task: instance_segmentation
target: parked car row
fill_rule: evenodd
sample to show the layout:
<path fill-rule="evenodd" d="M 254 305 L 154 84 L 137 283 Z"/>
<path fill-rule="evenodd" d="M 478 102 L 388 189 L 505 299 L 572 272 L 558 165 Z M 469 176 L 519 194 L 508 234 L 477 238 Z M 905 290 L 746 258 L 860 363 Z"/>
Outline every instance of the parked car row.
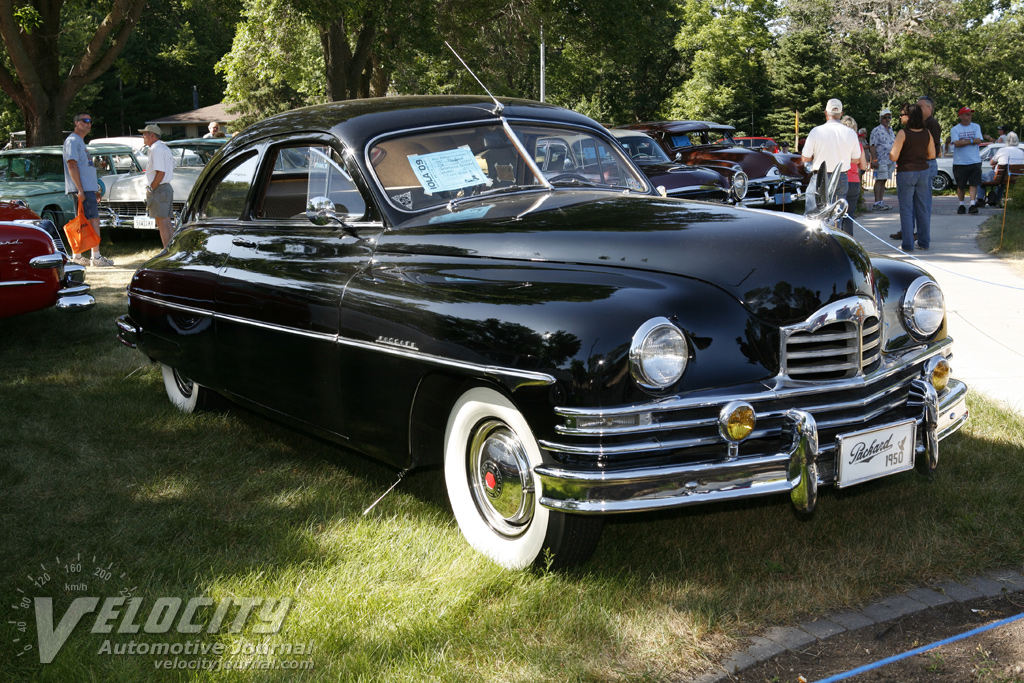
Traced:
<path fill-rule="evenodd" d="M 133 274 L 117 337 L 160 365 L 168 398 L 183 411 L 201 410 L 220 396 L 389 464 L 399 471 L 439 465 L 458 527 L 471 545 L 505 567 L 548 561 L 557 567 L 582 562 L 596 549 L 603 516 L 782 494 L 803 514 L 815 510 L 819 486 L 849 487 L 911 469 L 930 475 L 939 463 L 939 443 L 967 420 L 966 386 L 949 374 L 952 351 L 941 288 L 919 263 L 871 254 L 849 236 L 826 227 L 845 204 L 822 201 L 820 214 L 804 216 L 725 205 L 743 173 L 756 200 L 775 205 L 800 194 L 799 175 L 769 153 L 734 146 L 716 124 L 641 124 L 651 138 L 614 133 L 578 113 L 539 103 L 468 95 L 348 100 L 273 116 L 236 135 L 202 171 L 169 247 Z M 653 178 L 692 173 L 671 168 L 646 140 L 654 139 L 665 151 L 731 173 L 732 185 L 694 175 L 718 203 L 659 196 Z"/>
<path fill-rule="evenodd" d="M 60 228 L 77 213 L 77 200 L 65 192 L 65 182 L 62 147 L 54 145 L 41 147 L 13 149 L 0 152 L 0 198 L 23 201 L 29 209 Z M 143 171 L 129 146 L 101 144 L 86 146 L 96 168 L 102 192 L 108 190 L 119 178 L 136 176 Z"/>
<path fill-rule="evenodd" d="M 65 192 L 62 146 L 45 146 L 0 151 L 0 198 L 20 200 L 41 217 L 60 227 L 72 218 L 77 210 L 76 200 Z M 146 218 L 144 163 L 130 145 L 117 143 L 94 143 L 87 146 L 96 167 L 103 196 L 100 203 L 101 223 L 103 227 L 122 227 L 155 228 L 155 222 Z M 226 139 L 192 139 L 168 142 L 177 165 L 172 180 L 175 212 L 182 209 L 201 170 L 224 144 Z M 142 216 L 143 220 L 136 222 L 134 218 Z M 130 143 L 133 138 L 123 138 Z"/>
<path fill-rule="evenodd" d="M 663 121 L 632 124 L 623 128 L 643 132 L 653 138 L 676 164 L 707 169 L 723 175 L 725 183 L 731 186 L 733 176 L 740 171 L 744 175 L 745 193 L 742 199 L 736 200 L 734 191 L 731 201 L 739 201 L 745 206 L 768 207 L 782 207 L 790 205 L 803 198 L 810 178 L 798 155 L 769 152 L 762 147 L 745 147 L 730 137 L 735 128 L 728 125 L 702 121 Z"/>

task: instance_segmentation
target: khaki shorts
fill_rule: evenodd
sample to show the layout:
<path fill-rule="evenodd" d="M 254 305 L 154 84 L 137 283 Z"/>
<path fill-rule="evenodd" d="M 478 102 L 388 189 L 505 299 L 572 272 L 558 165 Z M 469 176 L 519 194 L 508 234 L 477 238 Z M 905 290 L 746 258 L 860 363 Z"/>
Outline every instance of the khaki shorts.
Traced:
<path fill-rule="evenodd" d="M 887 158 L 878 158 L 878 166 L 875 170 L 874 177 L 875 181 L 884 180 L 888 180 L 894 177 L 893 175 L 895 163 Z"/>
<path fill-rule="evenodd" d="M 173 217 L 173 211 L 172 207 L 173 199 L 173 191 L 171 187 L 168 183 L 162 183 L 153 192 L 147 192 L 146 205 L 148 215 L 152 218 L 169 218 Z"/>

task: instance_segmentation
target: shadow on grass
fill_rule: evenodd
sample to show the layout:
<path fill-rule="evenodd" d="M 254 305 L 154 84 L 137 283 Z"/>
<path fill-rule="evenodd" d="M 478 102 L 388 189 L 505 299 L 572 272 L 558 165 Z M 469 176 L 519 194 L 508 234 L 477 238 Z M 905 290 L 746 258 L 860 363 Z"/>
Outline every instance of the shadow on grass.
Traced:
<path fill-rule="evenodd" d="M 362 512 L 395 482 L 395 470 L 237 407 L 221 413 L 184 416 L 168 405 L 157 368 L 114 340 L 113 319 L 123 311 L 123 290 L 114 282 L 98 287 L 98 306 L 74 317 L 51 310 L 5 321 L 0 328 L 0 548 L 0 595 L 25 594 L 29 574 L 80 554 L 120 569 L 124 584 L 109 587 L 152 599 L 158 596 L 291 595 L 298 603 L 287 633 L 316 640 L 322 652 L 314 677 L 329 680 L 382 677 L 418 680 L 565 680 L 664 679 L 730 648 L 733 638 L 775 623 L 867 601 L 892 590 L 1022 562 L 1024 486 L 1021 427 L 982 397 L 971 396 L 972 419 L 961 433 L 941 443 L 941 466 L 931 481 L 909 472 L 841 491 L 824 488 L 812 519 L 798 520 L 785 496 L 609 518 L 595 557 L 573 573 L 507 572 L 469 550 L 451 516 L 439 468 L 411 473 L 366 516 Z M 96 657 L 97 636 L 76 631 L 56 669 L 27 664 L 0 646 L 0 679 L 149 680 L 148 662 Z M 58 615 L 77 593 L 59 589 Z"/>

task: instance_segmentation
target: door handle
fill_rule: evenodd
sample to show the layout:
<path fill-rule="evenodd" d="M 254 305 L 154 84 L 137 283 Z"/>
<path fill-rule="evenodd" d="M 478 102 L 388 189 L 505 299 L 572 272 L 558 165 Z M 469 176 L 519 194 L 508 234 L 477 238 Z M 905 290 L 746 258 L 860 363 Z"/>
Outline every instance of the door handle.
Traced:
<path fill-rule="evenodd" d="M 232 244 L 236 246 L 250 248 L 254 249 L 258 249 L 258 244 L 240 237 L 236 237 L 232 239 Z"/>

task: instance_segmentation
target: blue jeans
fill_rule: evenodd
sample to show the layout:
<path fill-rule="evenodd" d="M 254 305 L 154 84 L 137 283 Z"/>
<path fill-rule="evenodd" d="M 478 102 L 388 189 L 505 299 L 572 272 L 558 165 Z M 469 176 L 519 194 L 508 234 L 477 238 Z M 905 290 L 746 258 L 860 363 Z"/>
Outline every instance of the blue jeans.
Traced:
<path fill-rule="evenodd" d="M 929 167 L 929 176 L 928 180 L 929 190 L 927 198 L 927 205 L 928 215 L 930 216 L 932 209 L 932 192 L 931 190 L 933 181 L 938 176 L 937 160 L 933 159 L 928 161 Z"/>
<path fill-rule="evenodd" d="M 930 223 L 931 173 L 930 169 L 921 171 L 897 171 L 896 175 L 902 239 L 902 250 L 911 252 L 914 247 L 914 234 L 916 229 L 919 246 L 926 249 L 930 247 Z"/>
<path fill-rule="evenodd" d="M 861 186 L 859 181 L 851 181 L 847 180 L 848 186 L 845 195 L 849 208 L 847 216 L 842 220 L 842 230 L 851 236 L 853 235 L 853 221 L 852 216 L 855 214 L 861 193 Z"/>

